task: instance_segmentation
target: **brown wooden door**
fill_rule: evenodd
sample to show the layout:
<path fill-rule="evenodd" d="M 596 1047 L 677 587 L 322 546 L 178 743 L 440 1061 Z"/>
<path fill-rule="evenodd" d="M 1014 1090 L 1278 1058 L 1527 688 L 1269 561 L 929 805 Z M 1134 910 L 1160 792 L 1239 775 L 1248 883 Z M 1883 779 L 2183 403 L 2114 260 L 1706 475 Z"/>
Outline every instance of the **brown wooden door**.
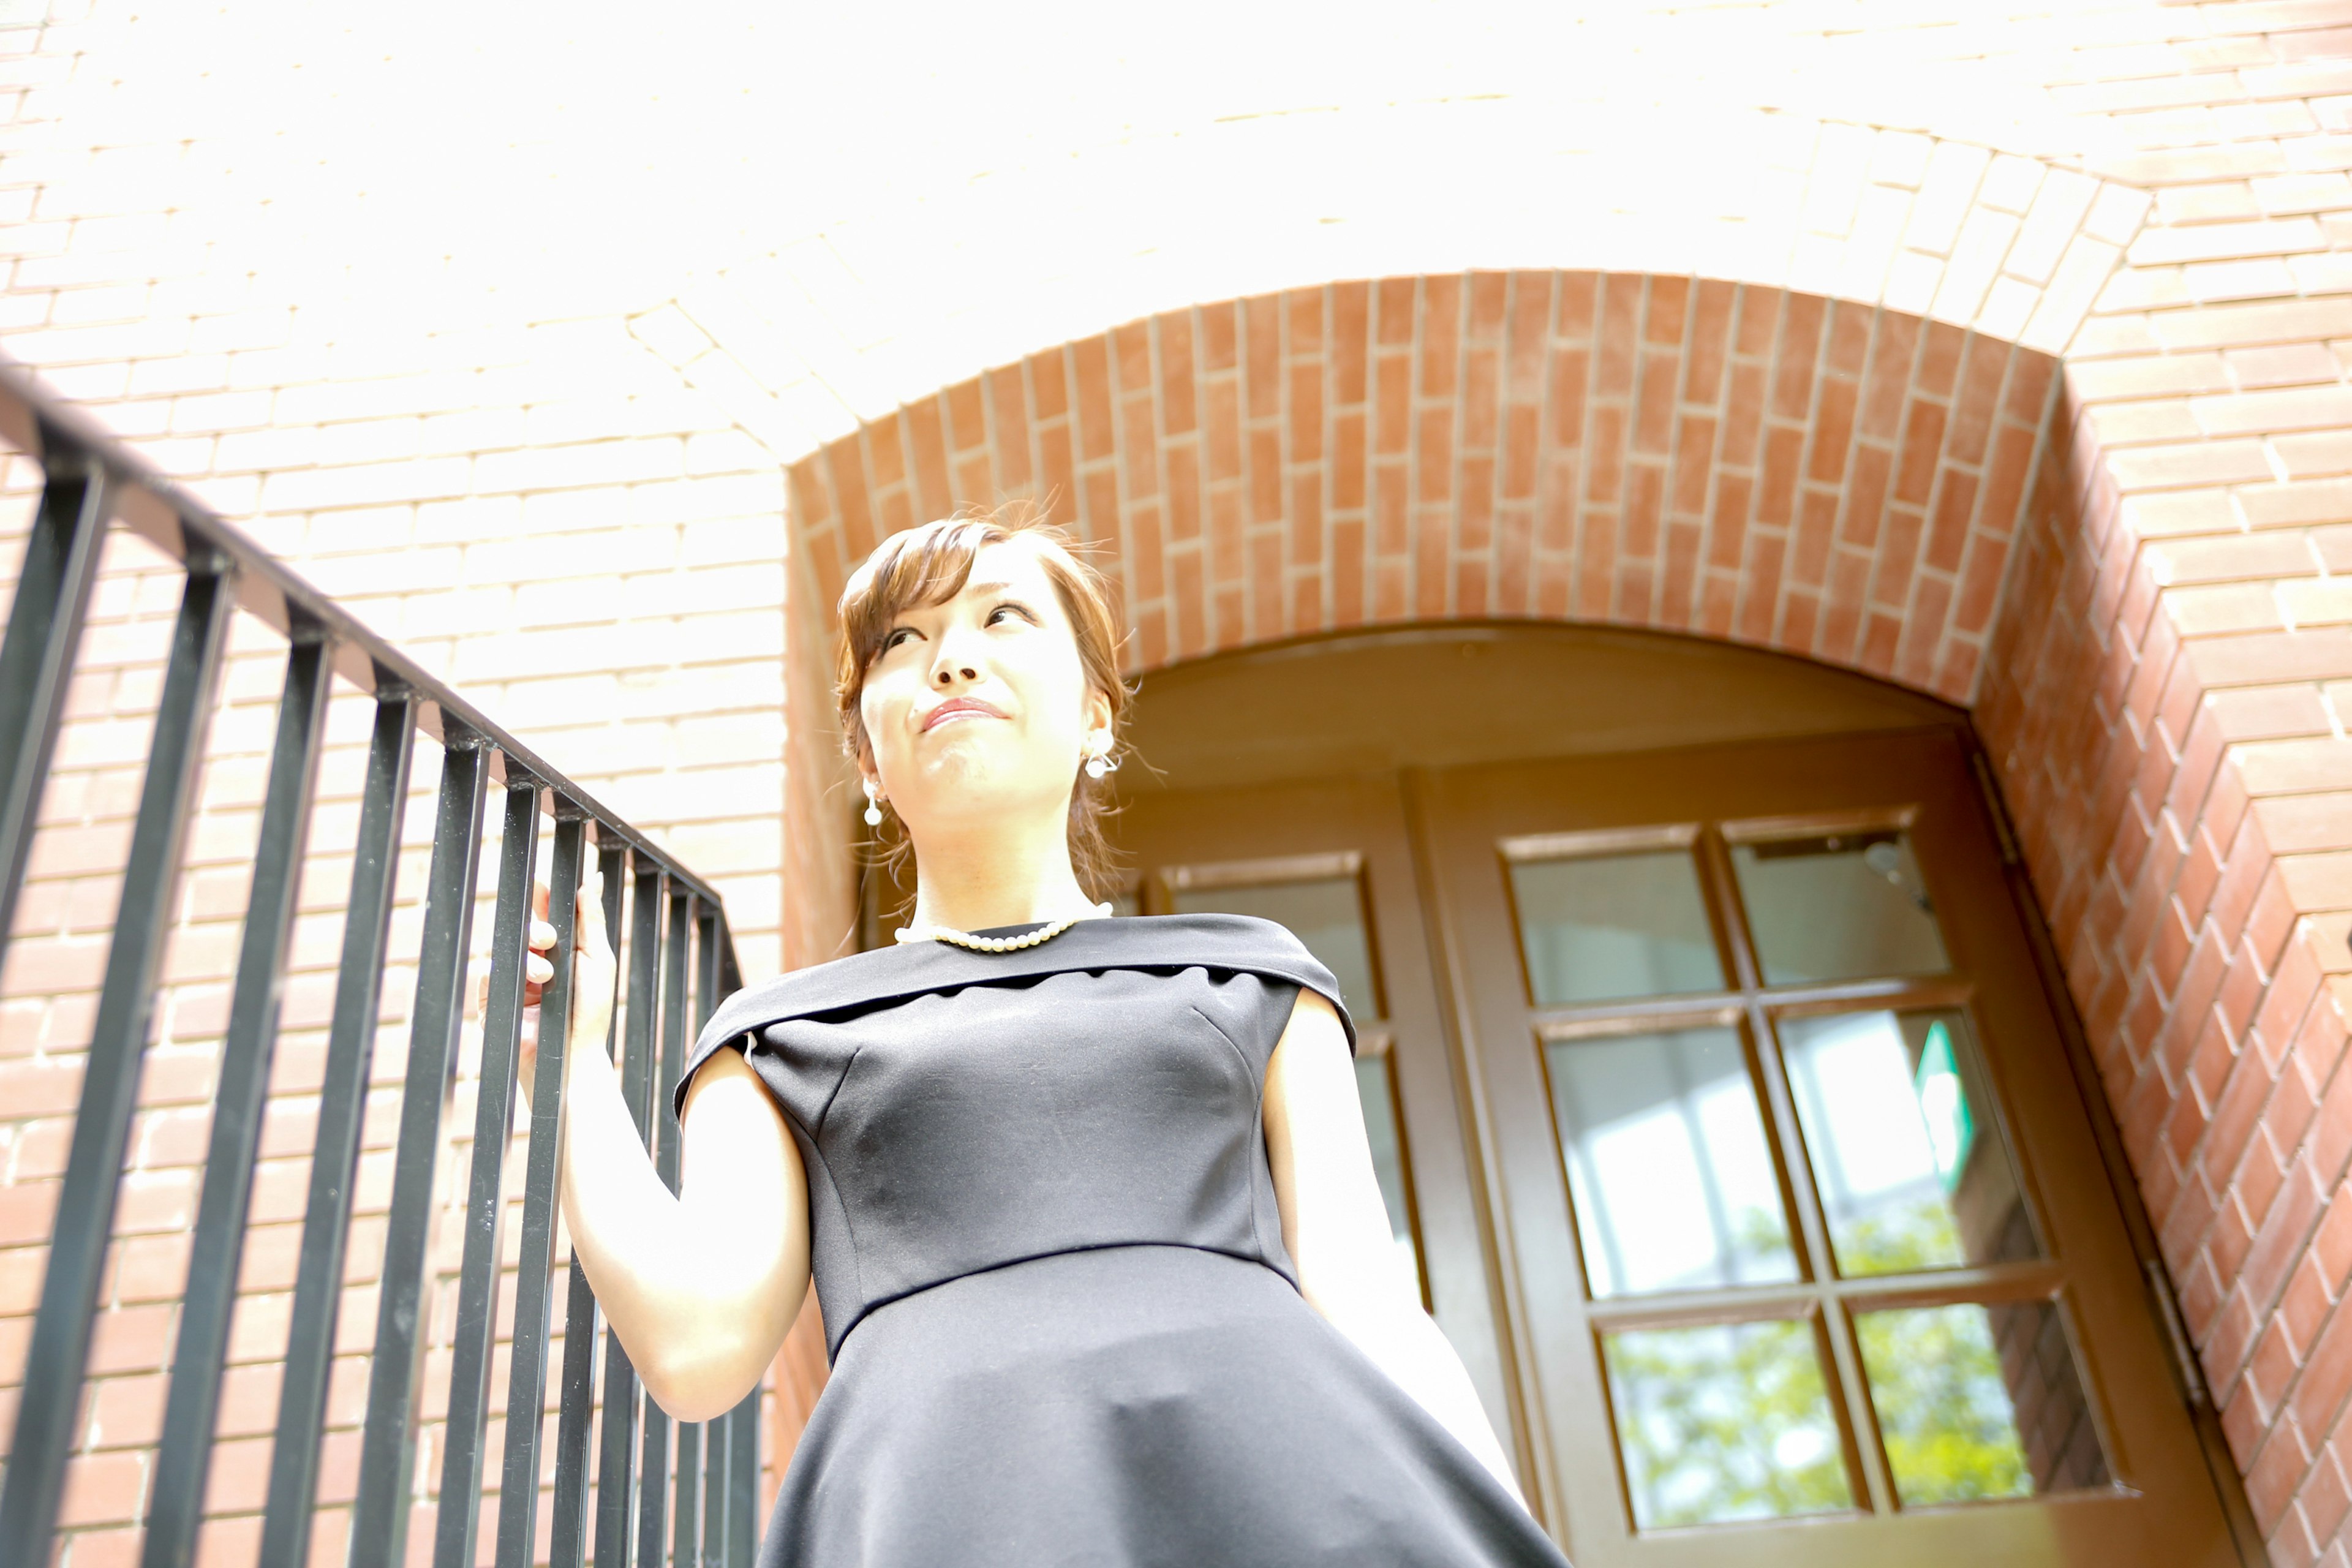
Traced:
<path fill-rule="evenodd" d="M 1578 1564 L 2233 1564 L 2239 1562 L 2200 1447 L 1956 735 L 1932 732 L 1451 769 L 1411 777 L 1410 796 L 1444 972 L 1495 1184 L 1490 1197 L 1514 1280 L 1520 1399 L 1555 1530 Z"/>

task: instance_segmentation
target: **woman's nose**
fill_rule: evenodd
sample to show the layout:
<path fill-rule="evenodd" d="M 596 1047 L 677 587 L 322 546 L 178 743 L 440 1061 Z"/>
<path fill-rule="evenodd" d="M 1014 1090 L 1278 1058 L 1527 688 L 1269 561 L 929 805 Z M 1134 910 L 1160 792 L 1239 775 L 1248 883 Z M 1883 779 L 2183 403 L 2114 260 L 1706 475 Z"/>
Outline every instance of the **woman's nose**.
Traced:
<path fill-rule="evenodd" d="M 978 659 L 961 647 L 962 637 L 951 633 L 940 642 L 933 665 L 931 678 L 936 685 L 945 689 L 960 679 L 968 681 L 979 679 Z"/>

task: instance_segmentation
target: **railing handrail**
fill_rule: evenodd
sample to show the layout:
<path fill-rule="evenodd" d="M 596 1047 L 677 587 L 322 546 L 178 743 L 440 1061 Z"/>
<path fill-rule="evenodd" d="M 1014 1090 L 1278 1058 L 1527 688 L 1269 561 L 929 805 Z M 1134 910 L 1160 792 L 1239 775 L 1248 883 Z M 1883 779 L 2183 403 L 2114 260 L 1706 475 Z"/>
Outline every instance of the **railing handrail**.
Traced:
<path fill-rule="evenodd" d="M 554 1312 L 563 1296 L 551 1557 L 555 1568 L 587 1568 L 593 1521 L 596 1568 L 750 1568 L 757 1492 L 759 1391 L 708 1424 L 673 1424 L 642 1391 L 576 1258 L 558 1268 L 558 1184 L 573 974 L 561 961 L 540 995 L 540 1042 L 530 1086 L 520 1082 L 525 961 L 541 850 L 557 952 L 571 951 L 583 887 L 600 873 L 606 939 L 628 958 L 604 1048 L 619 1053 L 625 1100 L 660 1178 L 677 1190 L 680 1133 L 670 1107 L 690 1038 L 742 977 L 719 892 L 342 607 L 17 367 L 0 362 L 0 437 L 37 461 L 45 477 L 0 642 L 0 958 L 5 956 L 106 537 L 117 523 L 153 543 L 184 573 L 98 996 L 0 1496 L 0 1560 L 42 1562 L 53 1552 L 156 997 L 231 618 L 240 609 L 286 636 L 286 676 L 259 820 L 152 1479 L 144 1502 L 143 1568 L 190 1568 L 201 1524 L 301 875 L 334 677 L 375 700 L 318 1105 L 259 1548 L 264 1568 L 293 1568 L 307 1560 L 384 980 L 416 734 L 444 747 L 404 1068 L 350 1555 L 351 1568 L 391 1568 L 404 1558 L 424 1368 L 427 1242 L 463 1019 L 491 784 L 503 784 L 489 956 L 442 1450 L 436 1568 L 474 1568 L 499 1310 L 509 1162 L 519 1090 L 530 1094 L 495 1560 L 503 1568 L 532 1564 Z M 590 1452 L 599 1343 L 603 1345 L 605 1441 Z"/>
<path fill-rule="evenodd" d="M 232 564 L 231 584 L 236 605 L 290 638 L 307 635 L 329 640 L 334 675 L 369 695 L 404 688 L 420 694 L 417 728 L 443 743 L 487 743 L 491 750 L 489 784 L 505 784 L 509 768 L 530 775 L 578 808 L 631 848 L 653 859 L 698 897 L 717 905 L 724 901 L 706 882 L 386 639 L 169 478 L 88 413 L 42 390 L 25 368 L 0 358 L 0 441 L 45 464 L 62 452 L 103 467 L 112 481 L 111 518 L 184 564 L 205 550 L 215 552 Z"/>

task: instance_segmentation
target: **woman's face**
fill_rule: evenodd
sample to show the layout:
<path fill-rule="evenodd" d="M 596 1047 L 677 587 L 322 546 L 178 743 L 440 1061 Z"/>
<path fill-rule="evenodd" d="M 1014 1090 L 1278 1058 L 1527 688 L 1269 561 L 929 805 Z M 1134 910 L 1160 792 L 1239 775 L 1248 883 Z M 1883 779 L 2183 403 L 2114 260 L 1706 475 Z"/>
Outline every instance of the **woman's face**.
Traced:
<path fill-rule="evenodd" d="M 1089 739 L 1108 730 L 1109 704 L 1088 683 L 1067 615 L 1034 547 L 1017 540 L 982 547 L 962 589 L 945 603 L 900 612 L 863 685 L 858 705 L 870 747 L 861 769 L 887 795 L 919 842 L 928 827 L 948 828 L 1036 812 L 1060 826 Z"/>

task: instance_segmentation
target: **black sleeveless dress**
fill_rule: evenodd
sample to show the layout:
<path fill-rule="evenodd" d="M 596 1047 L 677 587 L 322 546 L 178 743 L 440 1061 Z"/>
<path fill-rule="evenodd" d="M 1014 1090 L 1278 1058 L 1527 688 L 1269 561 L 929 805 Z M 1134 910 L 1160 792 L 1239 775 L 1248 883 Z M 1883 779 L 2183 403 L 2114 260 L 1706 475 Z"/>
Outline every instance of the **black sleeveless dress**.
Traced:
<path fill-rule="evenodd" d="M 1260 1121 L 1265 1069 L 1302 985 L 1338 1001 L 1334 978 L 1281 926 L 1240 916 L 1199 915 L 1087 921 L 1040 946 L 995 955 L 930 942 L 853 956 L 741 992 L 720 1007 L 698 1042 L 686 1077 L 719 1048 L 740 1047 L 784 1110 L 807 1171 L 814 1265 L 834 1371 L 792 1461 L 760 1558 L 763 1568 L 1305 1567 L 1309 1564 L 1565 1565 L 1549 1537 L 1454 1437 L 1302 1300 L 1283 1241 Z"/>

